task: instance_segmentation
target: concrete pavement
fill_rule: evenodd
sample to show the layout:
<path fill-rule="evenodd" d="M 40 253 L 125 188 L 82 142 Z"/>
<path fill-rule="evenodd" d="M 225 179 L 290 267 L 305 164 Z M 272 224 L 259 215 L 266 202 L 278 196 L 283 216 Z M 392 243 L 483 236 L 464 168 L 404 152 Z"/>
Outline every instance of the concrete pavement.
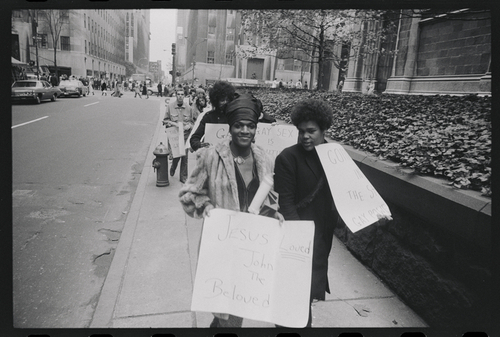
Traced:
<path fill-rule="evenodd" d="M 90 328 L 207 328 L 213 317 L 211 313 L 191 312 L 190 307 L 202 221 L 190 218 L 184 212 L 178 200 L 178 192 L 181 186 L 178 167 L 175 177 L 169 177 L 170 187 L 156 187 L 156 174 L 151 165 L 154 158 L 153 151 L 160 142 L 166 143 L 166 135 L 161 122 L 165 109 L 162 98 L 159 102 L 158 126 L 152 140 L 135 195 L 97 305 Z M 335 238 L 329 260 L 329 277 L 332 294 L 327 294 L 326 301 L 313 303 L 313 327 L 405 327 L 422 328 L 428 326 L 370 271 L 351 255 L 342 243 Z M 273 324 L 244 319 L 242 327 L 265 327 L 274 328 Z M 188 168 L 194 168 L 194 154 L 190 154 Z"/>

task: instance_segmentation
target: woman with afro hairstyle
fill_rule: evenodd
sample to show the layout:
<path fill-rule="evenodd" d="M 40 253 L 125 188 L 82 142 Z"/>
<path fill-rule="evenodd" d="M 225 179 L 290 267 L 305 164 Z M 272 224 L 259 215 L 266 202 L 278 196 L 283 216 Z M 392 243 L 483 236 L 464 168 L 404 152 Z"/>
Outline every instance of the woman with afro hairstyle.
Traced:
<path fill-rule="evenodd" d="M 333 202 L 333 198 L 315 147 L 325 142 L 325 131 L 333 125 L 333 111 L 326 102 L 313 99 L 306 99 L 292 108 L 291 117 L 292 122 L 298 129 L 298 143 L 283 150 L 276 158 L 274 172 L 274 190 L 279 193 L 279 201 L 280 211 L 286 220 L 313 220 L 315 225 L 311 289 L 310 300 L 325 300 L 325 292 L 330 292 L 327 274 L 328 264 L 328 257 L 332 246 L 333 232 L 339 216 Z M 307 327 L 311 327 L 312 320 L 311 313 L 311 308 L 309 308 L 309 319 Z"/>
<path fill-rule="evenodd" d="M 205 114 L 201 120 L 197 129 L 191 136 L 190 141 L 191 149 L 195 151 L 202 147 L 206 147 L 210 145 L 209 143 L 201 142 L 201 140 L 205 133 L 205 127 L 206 123 L 223 124 L 227 123 L 227 118 L 223 111 L 224 106 L 228 103 L 233 100 L 235 92 L 234 87 L 229 82 L 223 81 L 217 81 L 209 91 L 209 98 L 213 109 Z"/>

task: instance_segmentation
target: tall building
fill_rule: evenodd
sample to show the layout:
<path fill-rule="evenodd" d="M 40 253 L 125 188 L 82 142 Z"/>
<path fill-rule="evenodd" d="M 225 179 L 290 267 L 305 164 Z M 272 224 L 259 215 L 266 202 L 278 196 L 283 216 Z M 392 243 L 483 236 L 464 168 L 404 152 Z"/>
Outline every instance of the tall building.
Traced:
<path fill-rule="evenodd" d="M 268 83 L 276 77 L 286 82 L 291 81 L 295 82 L 300 79 L 309 77 L 308 69 L 304 71 L 302 63 L 297 60 L 281 60 L 272 55 L 254 55 L 249 58 L 237 58 L 239 51 L 249 47 L 245 44 L 246 38 L 243 33 L 240 13 L 236 10 L 178 10 L 177 16 L 176 57 L 176 69 L 179 74 L 178 81 L 198 84 L 208 84 L 218 80 L 228 80 L 236 83 L 241 82 L 257 84 L 263 84 Z"/>
<path fill-rule="evenodd" d="M 275 78 L 284 82 L 308 81 L 310 88 L 320 80 L 323 89 L 335 92 L 340 81 L 344 81 L 343 91 L 365 92 L 373 85 L 376 92 L 407 94 L 464 94 L 475 93 L 491 95 L 491 14 L 488 10 L 462 9 L 449 11 L 429 10 L 417 11 L 408 9 L 387 11 L 386 18 L 395 23 L 397 29 L 377 44 L 380 51 L 365 55 L 357 51 L 355 57 L 343 57 L 350 54 L 348 43 L 331 49 L 343 61 L 336 65 L 331 61 L 323 63 L 322 73 L 318 75 L 318 65 L 301 62 L 298 58 L 282 59 L 276 57 L 271 53 L 244 58 L 235 57 L 239 52 L 248 48 L 247 39 L 241 28 L 241 17 L 238 11 L 228 10 L 179 10 L 177 33 L 177 69 L 181 74 L 179 81 L 203 84 L 219 79 L 225 79 L 236 82 L 240 81 L 253 82 L 260 85 L 267 84 Z M 372 22 L 365 29 L 374 34 L 388 21 Z M 258 37 L 251 37 L 253 44 L 259 45 Z"/>
<path fill-rule="evenodd" d="M 141 61 L 148 65 L 149 57 L 149 11 L 140 10 L 136 11 L 101 9 L 95 9 L 69 10 L 65 9 L 47 10 L 12 10 L 12 58 L 25 63 L 36 62 L 37 56 L 39 65 L 48 67 L 51 72 L 55 72 L 55 62 L 60 74 L 124 80 L 126 74 L 125 61 L 128 60 L 126 52 L 130 39 L 126 33 L 127 14 L 135 14 L 132 42 L 132 59 L 134 64 L 141 65 Z M 37 44 L 33 44 L 36 36 Z M 58 38 L 54 44 L 54 37 Z"/>
<path fill-rule="evenodd" d="M 140 73 L 148 73 L 149 57 L 150 31 L 150 14 L 149 10 L 139 9 L 135 9 L 133 10 L 124 10 L 125 14 L 125 60 L 137 66 Z"/>

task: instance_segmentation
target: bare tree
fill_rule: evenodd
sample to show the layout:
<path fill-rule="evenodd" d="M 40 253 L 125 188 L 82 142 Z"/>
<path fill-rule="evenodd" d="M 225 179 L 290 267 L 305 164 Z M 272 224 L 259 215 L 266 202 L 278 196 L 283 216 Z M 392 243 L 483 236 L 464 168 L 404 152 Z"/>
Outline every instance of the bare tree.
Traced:
<path fill-rule="evenodd" d="M 342 70 L 350 58 L 381 52 L 380 47 L 380 41 L 386 37 L 387 33 L 394 25 L 381 23 L 385 18 L 385 11 L 375 10 L 286 10 L 281 9 L 277 10 L 242 10 L 242 20 L 247 38 L 247 42 L 251 47 L 238 56 L 243 57 L 250 57 L 256 54 L 270 54 L 275 51 L 277 57 L 283 59 L 292 58 L 310 64 L 318 64 L 317 70 L 318 78 L 318 89 L 322 89 L 322 78 L 325 61 L 333 62 L 334 66 Z"/>
<path fill-rule="evenodd" d="M 47 29 L 50 34 L 52 40 L 54 53 L 54 58 L 55 76 L 58 77 L 57 56 L 57 48 L 59 41 L 61 32 L 63 25 L 69 23 L 69 11 L 66 9 L 45 9 L 43 10 L 38 10 L 38 18 L 43 21 Z"/>

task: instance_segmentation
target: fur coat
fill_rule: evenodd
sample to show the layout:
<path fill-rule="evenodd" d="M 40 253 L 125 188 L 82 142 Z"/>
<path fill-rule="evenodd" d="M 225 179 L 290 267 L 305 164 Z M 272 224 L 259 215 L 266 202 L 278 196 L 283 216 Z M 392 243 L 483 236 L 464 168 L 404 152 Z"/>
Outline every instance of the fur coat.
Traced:
<path fill-rule="evenodd" d="M 235 170 L 233 158 L 229 145 L 229 139 L 218 144 L 205 148 L 200 148 L 196 153 L 196 165 L 187 181 L 180 191 L 179 194 L 180 201 L 186 213 L 190 216 L 196 218 L 202 218 L 205 207 L 210 204 L 217 208 L 221 208 L 239 211 L 239 201 Z M 267 154 L 264 149 L 252 143 L 251 147 L 256 165 L 259 181 L 262 181 L 265 175 L 273 173 L 274 165 L 273 161 Z"/>

